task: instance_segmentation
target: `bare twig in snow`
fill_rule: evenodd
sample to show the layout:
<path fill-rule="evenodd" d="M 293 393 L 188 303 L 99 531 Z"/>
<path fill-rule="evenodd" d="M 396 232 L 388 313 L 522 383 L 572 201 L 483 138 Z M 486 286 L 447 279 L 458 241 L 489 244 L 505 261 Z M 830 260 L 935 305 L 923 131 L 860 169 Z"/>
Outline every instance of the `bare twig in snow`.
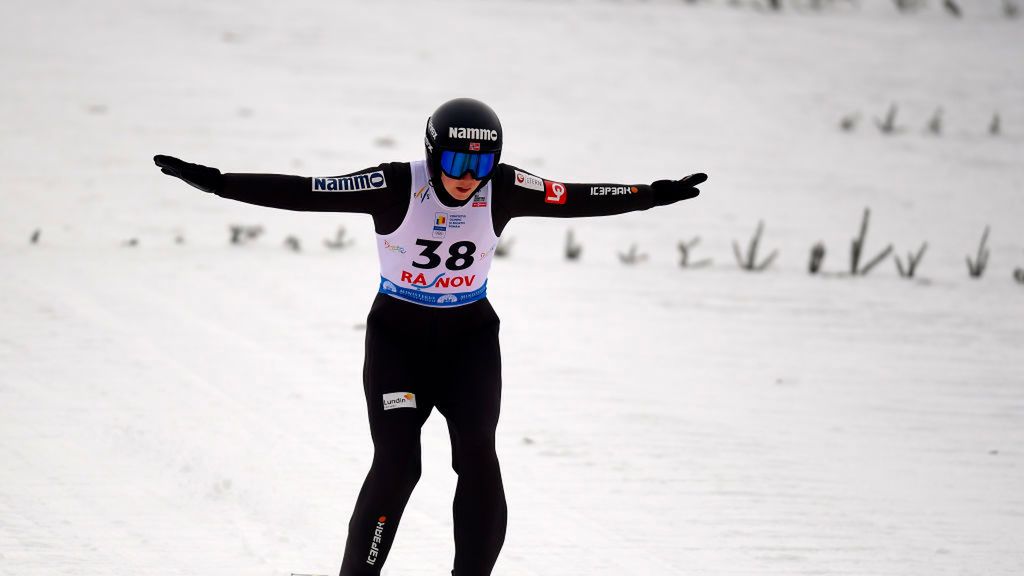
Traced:
<path fill-rule="evenodd" d="M 258 238 L 264 231 L 262 226 L 230 225 L 229 229 L 231 234 L 230 243 L 234 245 L 241 245 Z"/>
<path fill-rule="evenodd" d="M 990 230 L 989 226 L 986 226 L 979 244 L 976 259 L 972 260 L 969 254 L 966 258 L 970 277 L 975 278 L 981 278 L 984 273 L 987 266 L 990 253 L 987 247 L 987 241 Z"/>
<path fill-rule="evenodd" d="M 870 214 L 870 208 L 865 208 L 864 214 L 858 238 L 853 239 L 851 249 L 851 265 L 850 270 L 851 274 L 855 276 L 859 275 L 863 276 L 868 274 L 870 270 L 887 257 L 891 252 L 893 248 L 891 244 L 889 245 L 863 268 L 860 265 L 869 224 Z"/>
<path fill-rule="evenodd" d="M 901 277 L 908 278 L 914 278 L 915 276 L 916 270 L 927 248 L 927 242 L 924 242 L 916 254 L 912 253 L 908 253 L 907 262 L 905 266 L 898 255 L 894 257 L 897 269 Z"/>
<path fill-rule="evenodd" d="M 680 241 L 678 244 L 681 259 L 680 266 L 684 268 L 700 268 L 710 265 L 712 261 L 709 259 L 705 259 L 695 262 L 690 262 L 691 252 L 700 241 L 700 237 L 695 237 L 688 242 Z"/>
<path fill-rule="evenodd" d="M 962 18 L 962 11 L 958 4 L 957 4 L 955 0 L 943 0 L 943 6 L 948 13 L 953 16 L 957 18 Z"/>
<path fill-rule="evenodd" d="M 942 118 L 943 110 L 940 106 L 935 112 L 929 121 L 927 127 L 928 132 L 937 136 L 941 135 L 942 131 Z"/>
<path fill-rule="evenodd" d="M 510 255 L 511 248 L 514 243 L 514 238 L 511 237 L 506 240 L 499 240 L 494 252 L 495 256 L 501 258 L 506 257 Z"/>
<path fill-rule="evenodd" d="M 883 134 L 889 135 L 893 134 L 898 130 L 895 122 L 898 111 L 898 107 L 894 104 L 891 104 L 884 119 L 875 118 L 876 125 Z"/>
<path fill-rule="evenodd" d="M 815 275 L 820 271 L 826 254 L 826 249 L 824 244 L 819 241 L 812 247 L 810 255 L 809 270 L 810 274 Z"/>
<path fill-rule="evenodd" d="M 1003 14 L 1009 19 L 1015 19 L 1019 14 L 1019 8 L 1017 4 L 1012 0 L 1004 0 L 1003 7 Z"/>
<path fill-rule="evenodd" d="M 328 249 L 335 250 L 340 250 L 346 248 L 354 243 L 354 239 L 345 237 L 347 236 L 347 231 L 344 226 L 340 226 L 337 230 L 334 239 L 325 239 L 324 244 Z"/>
<path fill-rule="evenodd" d="M 749 271 L 759 272 L 763 271 L 769 267 L 778 255 L 778 251 L 773 251 L 763 262 L 757 263 L 757 255 L 762 234 L 764 229 L 764 225 L 763 221 L 759 221 L 756 231 L 748 244 L 747 252 L 745 258 L 742 254 L 738 242 L 733 241 L 733 245 L 734 255 L 741 269 Z"/>
<path fill-rule="evenodd" d="M 1001 119 L 998 112 L 993 115 L 992 121 L 991 119 L 989 126 L 989 134 L 993 136 L 997 136 L 1001 134 Z"/>
<path fill-rule="evenodd" d="M 619 258 L 622 263 L 629 265 L 633 265 L 646 260 L 648 256 L 646 254 L 638 253 L 636 244 L 632 244 L 628 252 L 626 253 L 618 253 Z"/>
<path fill-rule="evenodd" d="M 902 13 L 907 13 L 918 10 L 924 5 L 924 0 L 894 0 L 897 9 Z"/>
<path fill-rule="evenodd" d="M 582 244 L 577 244 L 574 239 L 574 235 L 572 229 L 570 229 L 567 234 L 565 249 L 565 255 L 568 260 L 574 261 L 579 259 L 583 248 Z"/>
<path fill-rule="evenodd" d="M 856 126 L 860 119 L 860 112 L 856 112 L 847 115 L 842 118 L 840 122 L 840 128 L 846 132 L 850 132 L 854 130 Z"/>

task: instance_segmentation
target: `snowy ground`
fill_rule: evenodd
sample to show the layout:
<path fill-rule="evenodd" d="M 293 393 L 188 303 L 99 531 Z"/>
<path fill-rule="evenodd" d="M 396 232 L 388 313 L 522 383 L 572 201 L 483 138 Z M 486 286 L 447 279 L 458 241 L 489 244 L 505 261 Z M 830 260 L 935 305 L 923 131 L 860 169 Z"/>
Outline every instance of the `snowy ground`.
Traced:
<path fill-rule="evenodd" d="M 585 221 L 513 221 L 514 253 L 491 270 L 491 299 L 502 320 L 505 387 L 498 443 L 510 509 L 508 535 L 495 575 L 797 574 L 1008 575 L 1024 571 L 1024 289 L 1010 278 L 1024 260 L 1024 22 L 1001 19 L 996 1 L 964 5 L 969 16 L 958 22 L 937 11 L 899 18 L 881 1 L 863 0 L 863 10 L 775 15 L 670 2 L 239 2 L 5 2 L 0 7 L 0 414 L 0 574 L 336 574 L 350 511 L 372 455 L 360 384 L 363 326 L 378 278 L 367 217 L 277 212 L 208 196 L 159 174 L 149 158 L 160 152 L 234 171 L 333 174 L 420 155 L 425 116 L 444 99 L 469 94 L 493 104 L 505 123 L 507 161 L 555 179 L 642 182 L 704 170 L 712 176 L 698 200 L 654 211 Z M 385 575 L 447 575 L 452 557 L 448 435 L 436 414 L 424 427 L 424 475 L 409 504 Z M 829 245 L 826 270 L 841 272 L 863 208 L 874 211 L 868 251 L 893 241 L 901 254 L 929 241 L 918 282 L 900 280 L 891 261 L 866 278 L 810 277 L 804 271 L 809 247 L 819 239 Z M 732 264 L 731 240 L 748 238 L 760 218 L 768 224 L 763 244 L 782 253 L 766 274 L 746 276 Z M 987 224 L 992 226 L 990 270 L 981 281 L 968 280 L 964 263 Z M 675 266 L 677 240 L 701 235 L 697 256 L 715 259 L 710 269 L 684 271 Z M 268 233 L 255 245 L 234 249 L 225 243 L 230 223 L 263 224 Z M 885 138 L 871 124 L 895 101 L 903 133 Z M 583 261 L 568 265 L 559 254 L 569 224 L 585 247 Z M 321 246 L 342 224 L 358 241 L 339 254 Z M 635 242 L 650 260 L 624 268 L 614 254 Z M 942 138 L 924 134 L 926 121 L 940 105 L 946 122 Z M 863 118 L 853 134 L 838 130 L 839 118 L 859 110 Z M 1006 134 L 988 138 L 987 125 L 998 109 Z M 300 255 L 280 246 L 292 233 L 304 241 Z"/>

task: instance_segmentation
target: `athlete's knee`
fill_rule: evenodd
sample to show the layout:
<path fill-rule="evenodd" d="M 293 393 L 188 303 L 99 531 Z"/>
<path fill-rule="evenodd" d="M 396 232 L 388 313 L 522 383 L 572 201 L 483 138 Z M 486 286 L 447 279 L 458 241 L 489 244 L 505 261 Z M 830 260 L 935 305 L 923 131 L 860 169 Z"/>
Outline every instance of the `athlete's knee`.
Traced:
<path fill-rule="evenodd" d="M 415 450 L 403 451 L 398 451 L 386 448 L 376 447 L 374 453 L 372 469 L 377 478 L 388 478 L 411 487 L 415 486 L 421 476 L 422 466 L 420 453 L 418 445 Z"/>
<path fill-rule="evenodd" d="M 493 435 L 472 435 L 460 434 L 456 439 L 453 448 L 452 466 L 456 473 L 460 473 L 468 469 L 482 469 L 497 468 L 498 462 Z"/>

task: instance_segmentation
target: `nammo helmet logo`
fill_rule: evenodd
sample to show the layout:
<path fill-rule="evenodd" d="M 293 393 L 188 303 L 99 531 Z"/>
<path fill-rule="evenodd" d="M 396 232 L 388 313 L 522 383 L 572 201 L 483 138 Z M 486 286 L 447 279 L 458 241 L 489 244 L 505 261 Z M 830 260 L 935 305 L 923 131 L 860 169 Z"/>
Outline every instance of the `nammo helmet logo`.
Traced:
<path fill-rule="evenodd" d="M 497 130 L 475 128 L 455 127 L 449 127 L 448 134 L 450 138 L 477 140 L 498 141 L 498 134 Z"/>

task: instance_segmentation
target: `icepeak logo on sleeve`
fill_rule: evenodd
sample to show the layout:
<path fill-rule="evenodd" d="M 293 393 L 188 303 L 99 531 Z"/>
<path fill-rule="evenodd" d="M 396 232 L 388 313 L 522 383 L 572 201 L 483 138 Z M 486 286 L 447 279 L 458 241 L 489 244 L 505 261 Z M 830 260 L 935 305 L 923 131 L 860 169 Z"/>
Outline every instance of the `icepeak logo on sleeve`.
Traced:
<path fill-rule="evenodd" d="M 416 402 L 415 395 L 410 392 L 398 392 L 394 393 L 387 393 L 383 394 L 383 408 L 385 411 L 397 408 L 416 408 Z"/>
<path fill-rule="evenodd" d="M 593 196 L 622 195 L 627 195 L 637 193 L 639 189 L 635 186 L 626 186 L 592 186 L 589 193 Z"/>
<path fill-rule="evenodd" d="M 564 184 L 545 180 L 544 182 L 546 191 L 545 202 L 553 204 L 564 205 L 567 199 L 567 191 Z"/>
<path fill-rule="evenodd" d="M 515 185 L 524 188 L 539 191 L 545 191 L 544 181 L 540 178 L 530 174 L 515 169 Z"/>
<path fill-rule="evenodd" d="M 386 182 L 385 177 L 382 171 L 374 171 L 374 172 L 337 177 L 317 177 L 313 178 L 312 191 L 317 192 L 343 192 L 369 190 L 381 189 L 386 187 Z"/>

